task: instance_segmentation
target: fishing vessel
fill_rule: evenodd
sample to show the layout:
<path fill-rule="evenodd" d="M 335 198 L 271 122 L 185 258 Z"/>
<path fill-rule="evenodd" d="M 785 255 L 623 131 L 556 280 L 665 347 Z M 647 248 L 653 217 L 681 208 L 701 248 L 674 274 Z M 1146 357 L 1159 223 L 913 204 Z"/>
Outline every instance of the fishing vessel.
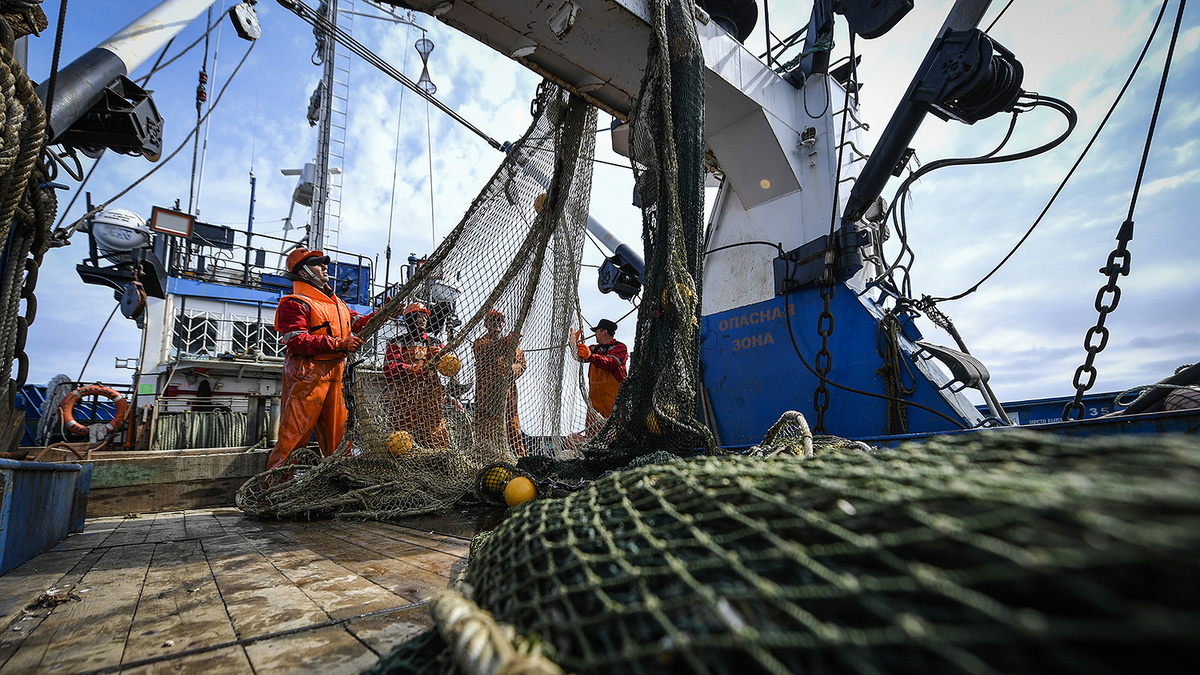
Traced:
<path fill-rule="evenodd" d="M 701 377 L 695 411 L 723 449 L 756 446 L 783 411 L 802 410 L 820 435 L 827 433 L 882 447 L 951 431 L 972 432 L 1046 417 L 1017 419 L 992 389 L 993 373 L 958 340 L 952 348 L 928 340 L 916 322 L 938 317 L 936 303 L 911 295 L 910 264 L 886 248 L 890 238 L 908 236 L 900 199 L 880 199 L 889 176 L 912 176 L 918 171 L 910 144 L 924 116 L 974 123 L 1017 104 L 1074 115 L 1062 101 L 1021 91 L 1019 57 L 976 28 L 988 4 L 961 2 L 935 35 L 899 109 L 869 154 L 858 107 L 857 57 L 831 54 L 832 25 L 845 20 L 859 38 L 878 38 L 901 23 L 911 3 L 841 3 L 816 3 L 803 29 L 787 40 L 768 39 L 765 59 L 746 47 L 756 3 L 706 2 L 694 16 L 705 65 L 704 126 L 712 201 L 705 230 L 701 305 L 697 308 Z M 254 192 L 247 229 L 206 223 L 181 208 L 157 205 L 147 217 L 108 208 L 87 219 L 90 251 L 77 273 L 118 293 L 121 313 L 145 326 L 131 406 L 141 431 L 125 435 L 128 444 L 154 450 L 269 445 L 276 424 L 280 349 L 269 330 L 274 305 L 291 285 L 279 272 L 279 257 L 288 239 L 253 232 Z M 262 616 L 245 614 L 225 601 L 232 632 L 183 643 L 151 630 L 144 645 L 109 651 L 92 668 L 169 664 L 192 667 L 360 669 L 384 649 L 353 627 L 414 610 L 393 596 L 410 597 L 379 580 L 395 571 L 362 566 L 379 553 L 346 543 L 363 532 L 255 524 L 221 511 L 155 516 L 152 527 L 109 519 L 90 522 L 85 546 L 68 542 L 51 555 L 64 560 L 107 550 L 138 557 L 137 547 L 179 538 L 198 541 L 211 567 L 225 569 L 240 554 L 270 562 L 295 589 L 349 571 L 391 593 L 351 609 L 307 592 L 318 608 L 294 627 L 269 612 L 286 614 L 289 600 Z M 529 3 L 414 0 L 402 3 L 471 36 L 613 116 L 609 141 L 628 153 L 629 121 L 638 93 L 653 19 L 649 4 L 604 0 Z M 1078 373 L 1072 408 L 1076 419 L 1038 426 L 1067 436 L 1172 431 L 1195 433 L 1198 412 L 1165 398 L 1195 383 L 1195 368 L 1182 370 L 1126 416 L 1103 416 L 1107 395 L 1093 407 Z M 379 306 L 395 287 L 369 255 L 335 252 L 338 295 L 364 314 Z M 415 606 L 450 580 L 445 568 L 466 555 L 454 536 L 433 543 L 416 533 L 425 526 L 412 520 L 393 529 L 373 525 L 369 537 L 398 542 L 386 555 L 407 565 L 395 547 L 445 551 L 437 575 L 411 597 Z M 330 156 L 300 170 L 293 201 L 314 210 L 308 237 L 328 242 L 319 224 L 345 186 L 330 186 Z M 616 244 L 604 253 L 609 291 L 635 291 L 646 271 L 630 264 L 635 253 Z M 321 644 L 311 662 L 281 660 L 279 647 L 294 636 Z M 204 588 L 224 595 L 249 582 L 228 571 Z M 14 642 L 13 668 L 25 667 L 39 632 Z M 1084 374 L 1108 339 L 1103 325 L 1113 300 L 1089 336 L 1103 335 L 1100 350 L 1089 345 Z M 487 525 L 474 515 L 442 535 L 466 536 Z M 26 586 L 67 579 L 53 571 L 28 572 Z M 321 13 L 293 1 L 282 5 L 321 26 Z M 242 457 L 241 452 L 208 462 L 190 481 L 207 482 L 217 462 Z M 253 464 L 223 477 L 228 489 L 258 471 Z M 56 613 L 35 620 L 80 622 L 87 612 Z M 250 549 L 204 544 L 214 535 L 250 544 Z M 195 556 L 199 552 L 156 545 L 155 555 Z M 397 285 L 420 271 L 416 255 L 396 278 Z M 641 300 L 669 311 L 668 292 Z M 357 640 L 344 661 L 331 643 Z M 305 560 L 320 560 L 316 577 L 300 573 Z M 140 607 L 127 617 L 136 627 L 149 616 Z M 157 564 L 150 564 L 141 583 L 150 584 Z M 252 33 L 256 22 L 243 17 L 240 29 Z M 74 584 L 97 578 L 92 566 Z M 1125 276 L 1109 261 L 1110 277 Z M 161 503 L 146 510 L 180 507 Z"/>

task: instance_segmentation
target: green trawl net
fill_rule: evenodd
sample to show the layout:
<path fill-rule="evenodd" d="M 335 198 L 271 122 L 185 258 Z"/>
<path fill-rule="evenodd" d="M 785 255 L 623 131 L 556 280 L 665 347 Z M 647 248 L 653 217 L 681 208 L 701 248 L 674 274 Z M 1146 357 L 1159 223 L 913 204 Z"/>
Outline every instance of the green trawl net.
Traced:
<path fill-rule="evenodd" d="M 646 271 L 637 322 L 638 339 L 629 364 L 629 377 L 620 387 L 614 411 L 596 442 L 584 449 L 589 460 L 615 454 L 633 458 L 652 450 L 669 450 L 686 456 L 714 448 L 715 443 L 708 429 L 696 419 L 699 397 L 699 322 L 704 224 L 704 62 L 695 26 L 693 0 L 671 0 L 651 3 L 653 21 L 645 75 L 631 122 L 630 146 L 642 211 Z"/>
<path fill-rule="evenodd" d="M 890 673 L 1060 673 L 1175 672 L 1200 658 L 1200 442 L 1191 437 L 1118 437 L 1082 442 L 1041 433 L 997 431 L 944 437 L 875 453 L 817 448 L 815 457 L 679 459 L 613 474 L 566 498 L 531 502 L 513 511 L 496 531 L 476 537 L 462 587 L 475 602 L 570 673 L 755 672 Z M 381 660 L 377 672 L 417 672 L 403 648 Z"/>

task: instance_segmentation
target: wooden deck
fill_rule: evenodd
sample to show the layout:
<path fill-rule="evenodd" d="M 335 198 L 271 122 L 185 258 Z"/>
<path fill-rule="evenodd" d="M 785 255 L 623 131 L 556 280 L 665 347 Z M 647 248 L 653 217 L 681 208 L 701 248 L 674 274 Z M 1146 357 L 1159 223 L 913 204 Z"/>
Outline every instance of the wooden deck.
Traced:
<path fill-rule="evenodd" d="M 474 525 L 435 532 L 429 522 L 411 521 L 404 525 L 373 522 L 280 522 L 249 519 L 233 508 L 142 515 L 138 518 L 107 517 L 88 520 L 86 529 L 0 578 L 0 673 L 293 673 L 298 672 L 357 673 L 401 642 L 433 625 L 423 606 L 436 590 L 446 588 L 464 564 Z M 79 597 L 49 608 L 29 608 L 51 589 Z"/>

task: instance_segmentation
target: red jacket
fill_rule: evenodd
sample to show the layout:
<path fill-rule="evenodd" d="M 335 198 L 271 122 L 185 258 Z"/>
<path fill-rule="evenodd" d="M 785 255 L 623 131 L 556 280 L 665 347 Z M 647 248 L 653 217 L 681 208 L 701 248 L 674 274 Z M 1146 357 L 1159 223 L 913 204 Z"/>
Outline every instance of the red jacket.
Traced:
<path fill-rule="evenodd" d="M 311 357 L 322 356 L 337 358 L 344 355 L 334 348 L 336 340 L 352 332 L 358 333 L 371 315 L 360 315 L 352 310 L 338 297 L 303 281 L 295 281 L 293 294 L 282 297 L 276 310 L 275 327 L 290 354 Z"/>
<path fill-rule="evenodd" d="M 591 354 L 587 361 L 590 365 L 589 372 L 589 396 L 595 409 L 606 417 L 611 415 L 620 384 L 627 378 L 626 364 L 628 359 L 628 351 L 626 345 L 616 340 L 606 345 L 597 344 L 590 347 Z"/>

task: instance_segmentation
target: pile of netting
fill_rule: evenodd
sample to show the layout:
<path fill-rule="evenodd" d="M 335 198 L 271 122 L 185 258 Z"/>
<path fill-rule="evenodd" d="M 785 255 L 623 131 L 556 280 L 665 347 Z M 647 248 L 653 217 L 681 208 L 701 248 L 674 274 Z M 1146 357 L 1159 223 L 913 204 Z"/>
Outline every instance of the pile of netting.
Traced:
<path fill-rule="evenodd" d="M 1047 434 L 997 431 L 943 437 L 876 452 L 817 444 L 814 458 L 786 451 L 773 457 L 678 458 L 613 474 L 566 498 L 536 501 L 513 510 L 496 530 L 475 538 L 454 611 L 443 597 L 433 607 L 439 627 L 385 656 L 374 670 L 389 673 L 494 672 L 510 660 L 541 654 L 540 669 L 502 672 L 548 672 L 546 661 L 576 673 L 748 672 L 905 673 L 1060 673 L 1175 672 L 1200 658 L 1200 442 L 1191 437 L 1115 437 L 1084 442 Z"/>

